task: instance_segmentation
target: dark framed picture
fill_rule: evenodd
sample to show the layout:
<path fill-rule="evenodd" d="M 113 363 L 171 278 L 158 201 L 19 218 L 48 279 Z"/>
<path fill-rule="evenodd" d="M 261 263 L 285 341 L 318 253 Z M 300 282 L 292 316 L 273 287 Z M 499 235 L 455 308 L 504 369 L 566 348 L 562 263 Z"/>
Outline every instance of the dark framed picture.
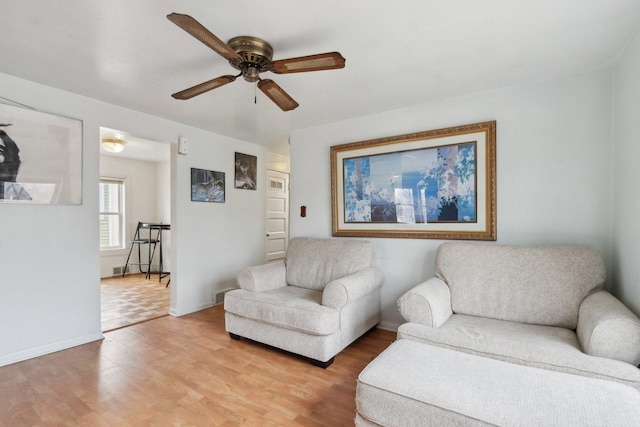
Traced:
<path fill-rule="evenodd" d="M 333 146 L 331 148 L 332 236 L 346 237 L 382 237 L 477 240 L 496 240 L 496 121 L 491 121 Z"/>
<path fill-rule="evenodd" d="M 191 168 L 191 200 L 199 202 L 212 202 L 225 203 L 225 173 L 221 172 L 199 169 L 195 168 Z"/>
<path fill-rule="evenodd" d="M 82 204 L 82 121 L 19 107 L 0 104 L 0 203 L 78 205 Z"/>
<path fill-rule="evenodd" d="M 235 188 L 255 190 L 257 189 L 257 157 L 255 156 L 235 152 Z"/>

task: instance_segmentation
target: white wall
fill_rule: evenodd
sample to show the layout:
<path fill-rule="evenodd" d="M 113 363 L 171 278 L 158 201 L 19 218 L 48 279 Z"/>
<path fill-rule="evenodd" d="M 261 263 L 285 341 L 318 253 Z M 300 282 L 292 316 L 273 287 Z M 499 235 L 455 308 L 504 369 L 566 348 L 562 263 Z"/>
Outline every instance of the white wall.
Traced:
<path fill-rule="evenodd" d="M 640 316 L 640 222 L 637 217 L 640 212 L 640 169 L 638 165 L 640 158 L 640 79 L 640 32 L 637 32 L 616 68 L 615 77 L 614 133 L 615 137 L 614 163 L 613 246 L 613 258 L 614 290 L 627 305 Z"/>
<path fill-rule="evenodd" d="M 171 160 L 156 163 L 156 175 L 155 179 L 156 185 L 156 221 L 165 224 L 171 224 Z M 163 246 L 163 270 L 171 272 L 171 230 L 166 230 L 162 232 Z"/>
<path fill-rule="evenodd" d="M 106 155 L 100 155 L 100 176 L 104 177 L 125 179 L 125 248 L 121 250 L 111 250 L 101 251 L 101 268 L 100 277 L 113 277 L 113 267 L 124 267 L 130 247 L 129 242 L 135 233 L 138 221 L 145 222 L 161 222 L 170 223 L 170 221 L 161 219 L 161 211 L 170 210 L 170 199 L 164 199 L 168 208 L 160 210 L 159 199 L 158 163 Z M 138 263 L 137 251 L 133 251 L 130 263 Z M 132 272 L 138 272 L 138 266 L 133 265 L 131 269 Z M 164 247 L 170 247 L 168 242 L 163 238 Z M 170 171 L 165 171 L 168 175 Z"/>
<path fill-rule="evenodd" d="M 258 157 L 258 177 L 264 177 L 266 152 L 262 147 L 201 131 L 194 130 L 189 132 L 189 155 L 177 157 L 177 171 L 175 182 L 178 189 L 177 210 L 172 216 L 180 219 L 172 222 L 172 235 L 177 244 L 173 246 L 172 265 L 178 265 L 180 289 L 176 299 L 173 272 L 171 285 L 172 291 L 172 314 L 180 315 L 199 310 L 211 305 L 216 292 L 234 287 L 237 272 L 246 266 L 264 263 L 266 258 L 265 235 L 266 231 L 265 218 L 266 202 L 265 185 L 259 185 L 257 190 L 234 189 L 234 160 L 236 151 Z M 226 186 L 226 203 L 190 202 L 191 168 L 197 168 L 225 172 Z"/>
<path fill-rule="evenodd" d="M 589 245 L 600 249 L 609 262 L 611 225 L 611 136 L 612 80 L 611 71 L 603 70 L 562 79 L 486 92 L 388 112 L 294 132 L 291 137 L 291 236 L 331 237 L 331 220 L 329 147 L 333 145 L 490 120 L 497 120 L 497 205 L 498 243 L 513 244 L 572 244 Z M 385 274 L 383 290 L 383 326 L 392 328 L 403 321 L 396 308 L 396 300 L 408 289 L 432 275 L 435 252 L 441 241 L 414 239 L 374 239 L 378 262 Z M 301 218 L 298 214 L 300 205 L 307 205 L 307 218 Z"/>
<path fill-rule="evenodd" d="M 235 151 L 258 156 L 258 175 L 264 176 L 267 152 L 261 147 L 5 75 L 0 73 L 0 94 L 43 111 L 83 120 L 83 204 L 79 206 L 0 206 L 0 324 L 12 326 L 1 330 L 0 365 L 101 338 L 100 316 L 98 228 L 99 126 L 120 129 L 147 139 L 171 142 L 172 232 L 172 314 L 181 315 L 212 305 L 214 293 L 232 286 L 239 268 L 264 262 L 264 186 L 255 191 L 233 189 L 233 160 Z M 291 140 L 291 236 L 331 236 L 329 149 L 330 145 L 487 120 L 497 120 L 498 186 L 498 243 L 578 243 L 600 248 L 610 264 L 610 237 L 615 229 L 615 254 L 629 253 L 616 262 L 617 289 L 637 309 L 640 305 L 636 243 L 640 228 L 633 220 L 635 202 L 624 196 L 633 194 L 636 169 L 628 164 L 638 153 L 631 139 L 637 128 L 638 86 L 633 77 L 639 71 L 637 37 L 617 72 L 616 221 L 612 215 L 612 75 L 605 70 L 562 79 L 467 96 L 293 132 Z M 383 320 L 388 327 L 402 322 L 394 303 L 403 292 L 433 273 L 433 260 L 439 240 L 373 239 L 386 278 L 383 293 Z M 190 171 L 191 167 L 222 171 L 227 175 L 227 198 L 224 204 L 190 202 Z M 179 135 L 189 137 L 189 155 L 178 155 L 175 147 Z M 299 205 L 307 205 L 307 218 L 298 217 Z"/>
<path fill-rule="evenodd" d="M 156 169 L 156 175 L 155 179 L 156 185 L 156 221 L 164 223 L 170 223 L 171 219 L 171 164 L 170 159 L 166 161 L 155 163 Z"/>
<path fill-rule="evenodd" d="M 267 162 L 266 167 L 267 169 L 281 172 L 286 173 L 290 173 L 290 160 L 289 156 L 286 156 L 279 154 L 269 152 L 267 158 Z"/>
<path fill-rule="evenodd" d="M 240 267 L 265 262 L 264 228 L 264 188 L 254 191 L 233 189 L 232 181 L 235 150 L 259 156 L 259 175 L 264 176 L 265 150 L 261 147 L 38 84 L 0 73 L 0 92 L 2 96 L 43 111 L 83 120 L 83 203 L 79 206 L 48 206 L 0 205 L 0 323 L 3 327 L 0 337 L 0 366 L 27 358 L 101 338 L 99 277 L 100 273 L 98 228 L 99 126 L 118 129 L 143 138 L 172 143 L 171 175 L 176 177 L 171 183 L 174 200 L 172 204 L 172 314 L 180 315 L 211 305 L 215 291 L 229 287 Z M 190 202 L 190 170 L 191 166 L 227 172 L 227 200 L 224 204 Z M 189 137 L 190 155 L 178 157 L 174 146 L 180 135 Z M 179 258 L 175 248 L 181 251 Z"/>

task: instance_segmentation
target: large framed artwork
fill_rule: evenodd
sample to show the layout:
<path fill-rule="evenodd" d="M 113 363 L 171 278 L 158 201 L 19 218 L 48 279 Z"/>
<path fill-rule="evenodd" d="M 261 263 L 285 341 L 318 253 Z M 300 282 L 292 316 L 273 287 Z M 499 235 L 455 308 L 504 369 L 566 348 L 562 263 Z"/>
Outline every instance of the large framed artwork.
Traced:
<path fill-rule="evenodd" d="M 425 238 L 434 239 L 496 240 L 496 121 L 491 121 L 333 146 L 330 148 L 331 168 L 332 234 L 339 237 Z"/>
<path fill-rule="evenodd" d="M 199 202 L 212 202 L 225 203 L 225 173 L 221 172 L 199 169 L 195 168 L 191 168 L 191 200 Z"/>
<path fill-rule="evenodd" d="M 235 188 L 255 190 L 257 189 L 257 158 L 256 156 L 235 152 L 235 169 L 234 173 L 235 177 Z"/>
<path fill-rule="evenodd" d="M 0 104 L 0 203 L 78 205 L 82 203 L 82 121 L 4 104 Z"/>

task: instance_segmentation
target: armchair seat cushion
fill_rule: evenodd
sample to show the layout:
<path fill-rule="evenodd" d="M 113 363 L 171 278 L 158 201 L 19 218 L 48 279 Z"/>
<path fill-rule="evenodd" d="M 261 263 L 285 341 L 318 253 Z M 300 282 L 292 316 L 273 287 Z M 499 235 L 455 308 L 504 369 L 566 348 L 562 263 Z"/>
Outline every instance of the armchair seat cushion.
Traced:
<path fill-rule="evenodd" d="M 640 390 L 640 370 L 634 366 L 617 360 L 602 358 L 595 358 L 582 352 L 577 334 L 569 329 L 539 325 L 532 325 L 494 319 L 455 314 L 439 328 L 431 328 L 415 323 L 405 323 L 398 328 L 398 338 L 404 338 L 446 348 L 527 366 L 597 378 L 610 380 L 626 384 Z"/>
<path fill-rule="evenodd" d="M 339 330 L 340 324 L 339 312 L 329 307 L 321 305 L 322 291 L 291 286 L 283 287 L 263 292 L 252 292 L 240 289 L 228 292 L 225 296 L 225 310 L 234 314 L 250 319 L 288 329 L 315 335 L 330 335 Z"/>

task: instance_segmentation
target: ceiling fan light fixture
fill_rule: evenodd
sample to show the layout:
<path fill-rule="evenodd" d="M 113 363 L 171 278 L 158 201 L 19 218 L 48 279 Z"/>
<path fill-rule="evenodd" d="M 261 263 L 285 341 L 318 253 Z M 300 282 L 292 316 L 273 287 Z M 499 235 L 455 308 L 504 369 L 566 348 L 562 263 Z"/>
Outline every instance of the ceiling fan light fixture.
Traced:
<path fill-rule="evenodd" d="M 244 80 L 248 82 L 252 82 L 252 83 L 257 81 L 260 80 L 259 74 L 260 72 L 257 68 L 250 66 L 243 70 L 243 76 Z"/>
<path fill-rule="evenodd" d="M 125 144 L 124 140 L 116 138 L 102 138 L 101 143 L 102 147 L 107 151 L 113 153 L 118 153 L 123 151 L 125 147 L 124 144 Z"/>

